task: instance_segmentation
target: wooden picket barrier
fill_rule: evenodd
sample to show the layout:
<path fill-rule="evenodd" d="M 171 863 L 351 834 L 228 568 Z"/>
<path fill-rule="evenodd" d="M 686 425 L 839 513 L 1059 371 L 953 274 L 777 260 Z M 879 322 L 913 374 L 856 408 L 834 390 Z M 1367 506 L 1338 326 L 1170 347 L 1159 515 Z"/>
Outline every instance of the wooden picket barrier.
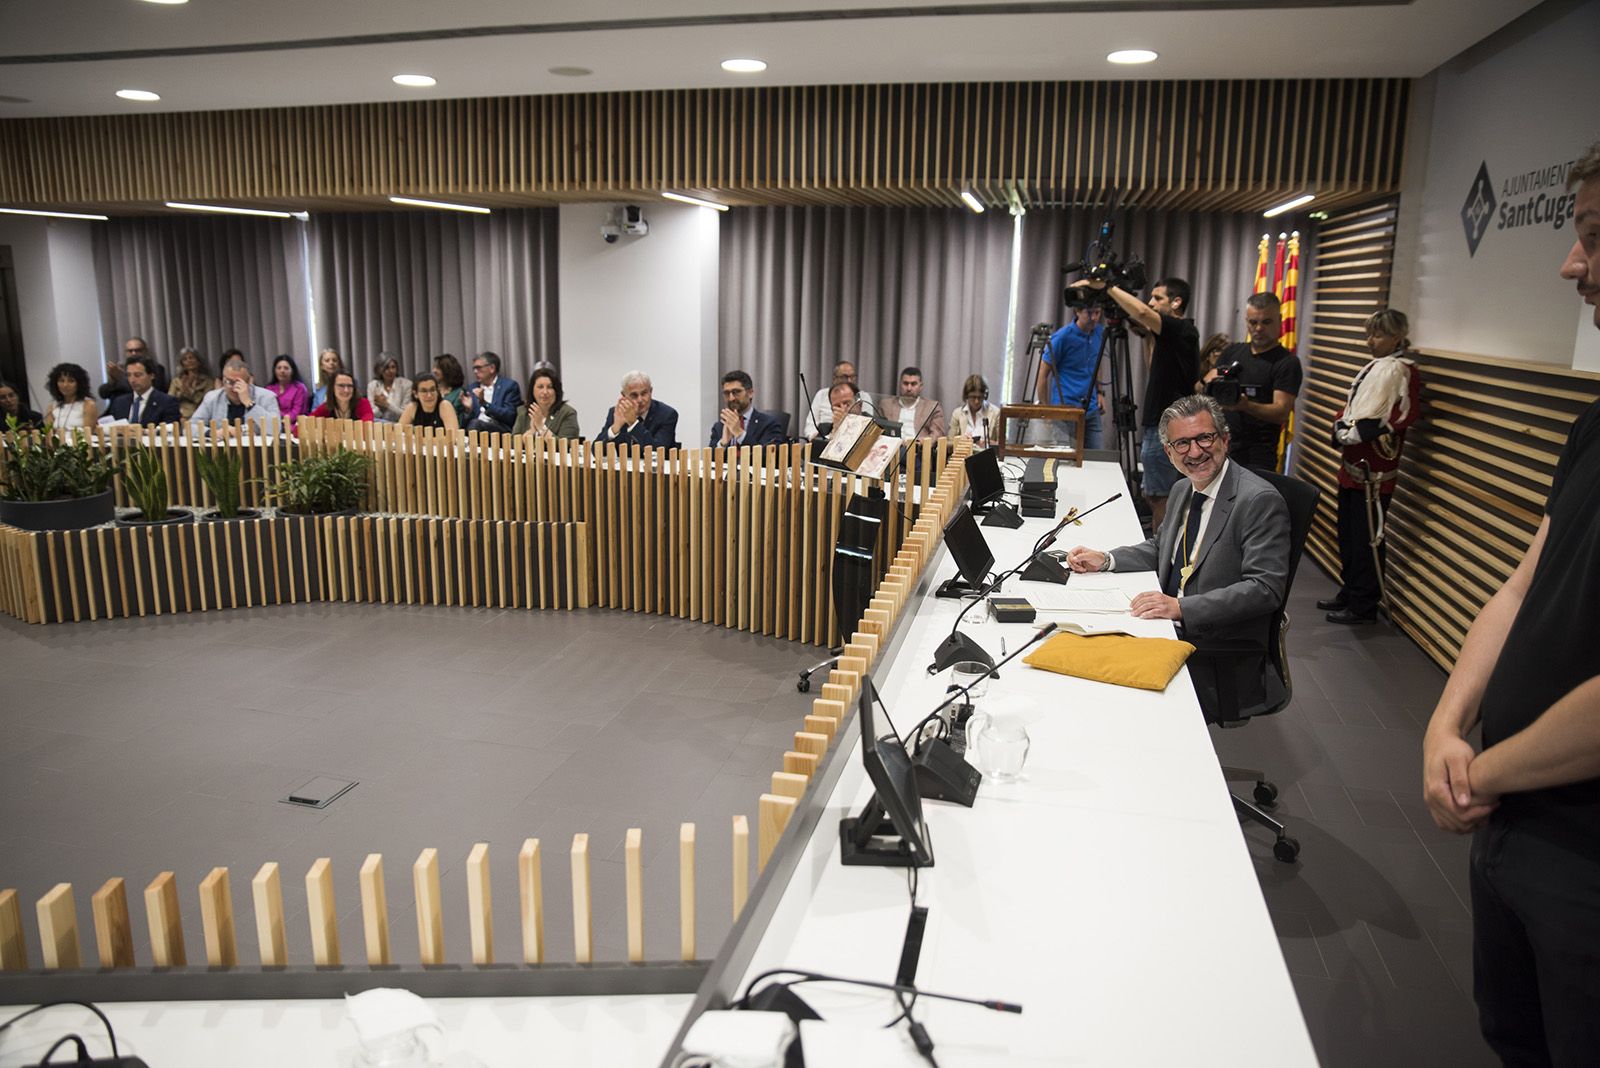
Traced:
<path fill-rule="evenodd" d="M 230 426 L 98 427 L 86 432 L 92 448 L 120 455 L 137 444 L 155 452 L 167 470 L 173 506 L 207 508 L 213 504 L 195 465 L 200 451 L 235 451 L 244 459 L 243 504 L 262 507 L 265 487 L 285 462 L 348 448 L 371 459 L 368 497 L 362 515 L 307 519 L 281 514 L 268 519 L 34 534 L 0 526 L 0 611 L 30 622 L 60 622 L 318 600 L 540 608 L 598 606 L 665 615 L 825 646 L 839 641 L 829 582 L 832 550 L 847 503 L 869 485 L 857 476 L 809 463 L 809 444 L 730 449 L 668 450 L 307 418 L 291 436 L 275 422 L 258 429 Z M 925 545 L 938 534 L 917 526 L 934 493 L 951 475 L 952 442 L 923 439 L 906 444 L 901 476 L 884 482 L 887 513 L 878 553 L 885 572 L 910 537 Z M 120 476 L 114 485 L 119 505 L 129 503 Z"/>
<path fill-rule="evenodd" d="M 56 883 L 35 905 L 42 965 L 30 965 L 19 897 L 14 889 L 0 890 L 0 994 L 27 989 L 14 984 L 74 970 L 93 994 L 96 982 L 123 973 L 150 974 L 188 969 L 181 913 L 185 907 L 177 874 L 166 870 L 150 882 L 143 895 L 148 936 L 143 952 L 155 971 L 137 964 L 124 879 L 110 879 L 94 894 L 90 914 L 99 968 L 84 959 L 74 889 L 70 883 Z M 467 856 L 459 885 L 443 886 L 437 849 L 423 849 L 414 863 L 418 958 L 423 966 L 496 971 L 558 964 L 547 960 L 540 840 L 530 837 L 517 854 L 519 952 L 497 953 L 488 843 L 476 843 Z M 385 985 L 404 985 L 406 973 L 396 969 L 381 854 L 372 853 L 352 877 L 350 868 L 339 874 L 329 857 L 317 858 L 304 875 L 306 911 L 303 931 L 314 967 L 357 976 L 366 968 Z M 195 885 L 206 958 L 193 966 L 216 980 L 206 997 L 249 996 L 230 992 L 227 975 L 285 969 L 291 937 L 277 863 L 263 864 L 239 902 L 251 910 L 258 937 L 254 963 L 240 950 L 239 917 L 227 867 L 213 868 Z M 676 895 L 645 896 L 643 831 L 632 827 L 624 836 L 626 961 L 645 965 L 644 934 L 647 915 L 676 916 L 678 955 L 665 964 L 697 963 L 696 921 L 695 823 L 682 823 L 678 835 Z M 577 834 L 570 849 L 575 944 L 570 963 L 594 964 L 594 909 L 589 834 Z M 343 879 L 361 903 L 360 952 L 344 951 L 336 905 Z M 737 913 L 748 887 L 747 817 L 734 816 L 733 892 Z M 444 914 L 464 901 L 470 945 L 446 946 Z M 137 984 L 99 990 L 96 1000 L 126 1000 L 139 996 Z M 664 864 L 674 863 L 672 851 L 664 851 Z M 452 958 L 451 951 L 465 954 L 467 963 Z"/>

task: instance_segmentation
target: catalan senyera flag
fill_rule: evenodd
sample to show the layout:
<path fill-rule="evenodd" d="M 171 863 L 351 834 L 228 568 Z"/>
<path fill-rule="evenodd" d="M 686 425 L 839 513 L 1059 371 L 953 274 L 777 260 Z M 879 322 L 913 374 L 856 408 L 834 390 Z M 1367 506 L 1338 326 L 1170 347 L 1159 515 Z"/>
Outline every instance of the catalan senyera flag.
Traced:
<path fill-rule="evenodd" d="M 1295 352 L 1297 340 L 1297 315 L 1296 310 L 1299 267 L 1300 243 L 1298 230 L 1290 234 L 1287 258 L 1287 264 L 1282 289 L 1280 293 L 1282 324 L 1281 345 L 1291 353 Z"/>
<path fill-rule="evenodd" d="M 1267 290 L 1267 266 L 1268 262 L 1270 238 L 1270 234 L 1263 234 L 1259 244 L 1258 253 L 1258 260 L 1252 293 L 1259 293 Z"/>
<path fill-rule="evenodd" d="M 1283 286 L 1286 246 L 1288 235 L 1284 233 L 1279 233 L 1274 259 L 1271 290 L 1282 302 L 1283 296 Z"/>

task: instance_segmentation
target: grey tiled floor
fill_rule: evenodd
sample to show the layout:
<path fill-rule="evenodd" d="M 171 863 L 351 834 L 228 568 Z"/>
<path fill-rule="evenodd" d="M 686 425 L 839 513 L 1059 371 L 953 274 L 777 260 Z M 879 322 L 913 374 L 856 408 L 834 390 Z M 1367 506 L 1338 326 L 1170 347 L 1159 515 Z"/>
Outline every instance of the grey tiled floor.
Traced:
<path fill-rule="evenodd" d="M 678 956 L 678 826 L 697 824 L 698 930 L 701 955 L 712 954 L 731 923 L 731 818 L 738 812 L 750 817 L 809 701 L 794 690 L 794 672 L 819 656 L 813 648 L 694 623 L 598 610 L 568 614 L 319 604 L 48 628 L 0 620 L 0 886 L 15 887 L 24 903 L 32 960 L 40 959 L 30 905 L 58 880 L 73 883 L 87 960 L 94 960 L 89 898 L 107 877 L 127 880 L 138 961 L 149 963 L 141 889 L 163 868 L 176 872 L 190 963 L 204 961 L 196 887 L 213 865 L 229 867 L 242 960 L 257 960 L 249 881 L 264 860 L 280 862 L 291 960 L 310 963 L 303 875 L 317 856 L 332 858 L 344 959 L 365 959 L 356 873 L 368 852 L 383 853 L 393 949 L 400 962 L 418 959 L 410 865 L 424 846 L 439 849 L 449 959 L 468 960 L 464 859 L 475 841 L 490 843 L 498 959 L 520 959 L 516 854 L 526 837 L 542 840 L 548 959 L 572 960 L 569 848 L 575 832 L 590 833 L 596 959 L 625 959 L 624 835 L 634 825 L 644 830 L 647 958 Z M 317 774 L 357 780 L 360 785 L 324 811 L 279 803 L 290 789 Z"/>
<path fill-rule="evenodd" d="M 1318 1056 L 1326 1065 L 1399 1066 L 1450 1064 L 1457 1068 L 1498 1063 L 1479 1036 L 1471 993 L 1471 935 L 1467 873 L 1468 840 L 1436 830 L 1421 800 L 1421 738 L 1445 677 L 1407 638 L 1385 623 L 1355 629 L 1327 623 L 1313 605 L 1337 588 L 1308 558 L 1300 567 L 1291 599 L 1289 645 L 1295 690 L 1293 703 L 1278 715 L 1212 735 L 1224 764 L 1265 770 L 1281 791 L 1277 812 L 1303 846 L 1299 863 L 1290 867 L 1271 859 L 1271 834 L 1258 827 L 1244 830 Z M 1233 785 L 1248 796 L 1249 783 Z"/>
<path fill-rule="evenodd" d="M 0 881 L 20 891 L 32 940 L 31 904 L 59 879 L 75 884 L 81 929 L 90 932 L 89 895 L 112 874 L 128 879 L 139 963 L 149 963 L 138 891 L 163 867 L 178 873 L 190 960 L 203 960 L 196 887 L 211 866 L 230 867 L 243 960 L 256 960 L 247 882 L 263 860 L 281 862 L 292 958 L 310 960 L 302 877 L 316 856 L 333 858 L 346 960 L 363 953 L 355 874 L 368 851 L 384 853 L 393 943 L 399 960 L 416 960 L 410 863 L 424 845 L 439 848 L 450 958 L 467 958 L 464 857 L 476 840 L 491 843 L 497 942 L 503 960 L 517 951 L 515 852 L 527 836 L 542 839 L 549 958 L 572 959 L 567 854 L 573 832 L 591 833 L 597 958 L 625 957 L 623 839 L 628 826 L 644 829 L 648 957 L 676 956 L 676 834 L 679 821 L 697 822 L 701 953 L 712 953 L 729 925 L 730 816 L 749 814 L 808 700 L 794 691 L 792 672 L 817 658 L 814 649 L 696 624 L 601 610 L 568 614 L 316 605 L 47 628 L 0 619 Z M 1471 1007 L 1465 841 L 1435 831 L 1419 799 L 1420 733 L 1444 677 L 1407 639 L 1385 625 L 1351 630 L 1324 623 L 1312 603 L 1334 587 L 1308 560 L 1297 578 L 1291 635 L 1296 700 L 1283 714 L 1214 736 L 1225 763 L 1265 768 L 1283 789 L 1279 809 L 1304 848 L 1299 865 L 1275 863 L 1265 831 L 1244 830 L 1318 1054 L 1326 1065 L 1491 1064 Z M 276 800 L 314 773 L 360 779 L 361 786 L 323 812 L 295 809 Z"/>

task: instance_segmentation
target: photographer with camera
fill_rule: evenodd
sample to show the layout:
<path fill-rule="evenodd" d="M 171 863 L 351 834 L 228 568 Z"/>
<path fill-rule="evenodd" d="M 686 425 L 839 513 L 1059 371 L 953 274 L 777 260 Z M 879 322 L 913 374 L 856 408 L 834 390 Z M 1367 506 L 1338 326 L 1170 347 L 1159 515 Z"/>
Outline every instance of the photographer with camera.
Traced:
<path fill-rule="evenodd" d="M 1247 341 L 1228 346 L 1217 360 L 1217 367 L 1204 378 L 1205 392 L 1217 400 L 1227 413 L 1231 439 L 1230 458 L 1250 468 L 1273 471 L 1278 467 L 1278 443 L 1283 428 L 1293 413 L 1303 374 L 1299 359 L 1280 344 L 1282 325 L 1279 300 L 1271 291 L 1252 294 L 1246 301 Z"/>
<path fill-rule="evenodd" d="M 1170 276 L 1155 283 L 1147 303 L 1115 284 L 1105 287 L 1105 292 L 1126 315 L 1130 329 L 1145 339 L 1146 388 L 1142 405 L 1141 442 L 1142 491 L 1152 510 L 1152 527 L 1159 528 L 1163 520 L 1168 496 L 1181 475 L 1170 461 L 1159 439 L 1158 426 L 1161 413 L 1177 399 L 1190 393 L 1197 374 L 1199 348 L 1197 327 L 1187 317 L 1192 291 L 1187 280 Z M 1095 289 L 1103 285 L 1091 279 L 1078 283 Z"/>
<path fill-rule="evenodd" d="M 1068 304 L 1073 316 L 1072 321 L 1052 335 L 1040 361 L 1037 394 L 1038 403 L 1059 406 L 1081 407 L 1084 411 L 1084 449 L 1103 449 L 1104 441 L 1099 394 L 1096 379 L 1104 331 L 1101 308 L 1095 303 Z M 1061 424 L 1051 423 L 1052 432 L 1057 433 L 1057 442 L 1064 444 L 1069 441 L 1058 433 Z"/>

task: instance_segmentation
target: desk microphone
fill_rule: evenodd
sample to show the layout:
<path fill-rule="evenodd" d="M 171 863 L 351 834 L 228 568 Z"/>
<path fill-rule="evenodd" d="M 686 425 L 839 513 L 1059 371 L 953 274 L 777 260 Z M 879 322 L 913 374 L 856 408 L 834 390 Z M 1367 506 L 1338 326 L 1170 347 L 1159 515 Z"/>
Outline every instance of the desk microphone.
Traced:
<path fill-rule="evenodd" d="M 1058 624 L 1051 622 L 1037 629 L 1033 637 L 981 676 L 965 686 L 959 687 L 913 728 L 908 737 L 914 740 L 912 763 L 919 794 L 927 799 L 952 801 L 969 808 L 973 805 L 983 775 L 964 759 L 949 742 L 938 736 L 927 736 L 925 730 L 946 708 L 968 695 L 972 686 L 998 675 L 998 668 L 1014 659 L 1055 631 Z"/>

